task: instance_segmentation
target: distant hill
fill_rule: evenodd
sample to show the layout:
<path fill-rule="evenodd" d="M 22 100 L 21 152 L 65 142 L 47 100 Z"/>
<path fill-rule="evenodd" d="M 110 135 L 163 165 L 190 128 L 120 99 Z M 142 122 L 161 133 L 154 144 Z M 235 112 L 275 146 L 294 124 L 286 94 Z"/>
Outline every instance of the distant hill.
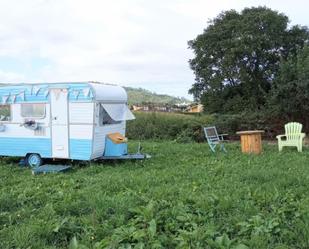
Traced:
<path fill-rule="evenodd" d="M 164 104 L 169 104 L 173 105 L 174 104 L 187 103 L 191 103 L 192 101 L 182 97 L 176 97 L 164 94 L 158 94 L 145 89 L 140 88 L 124 87 L 126 90 L 128 94 L 128 101 L 130 105 L 135 104 L 149 103 Z"/>

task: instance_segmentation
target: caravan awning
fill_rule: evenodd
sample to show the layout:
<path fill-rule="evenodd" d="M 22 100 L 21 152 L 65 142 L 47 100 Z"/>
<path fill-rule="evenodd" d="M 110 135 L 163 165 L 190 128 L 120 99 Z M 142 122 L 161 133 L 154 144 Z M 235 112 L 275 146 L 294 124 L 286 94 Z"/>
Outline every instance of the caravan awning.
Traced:
<path fill-rule="evenodd" d="M 132 120 L 136 118 L 135 117 L 126 104 L 102 104 L 103 107 L 113 120 L 116 121 Z"/>

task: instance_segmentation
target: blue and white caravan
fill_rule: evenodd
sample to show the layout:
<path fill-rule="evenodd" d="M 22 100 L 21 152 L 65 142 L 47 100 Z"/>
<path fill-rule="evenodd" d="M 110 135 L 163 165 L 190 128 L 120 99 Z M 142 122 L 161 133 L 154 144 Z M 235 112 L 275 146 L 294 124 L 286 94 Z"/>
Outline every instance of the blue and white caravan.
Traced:
<path fill-rule="evenodd" d="M 10 156 L 25 157 L 26 163 L 30 166 L 38 166 L 42 164 L 42 159 L 47 158 L 53 158 L 79 160 L 86 160 L 99 159 L 103 157 L 106 147 L 106 139 L 108 134 L 117 134 L 125 136 L 126 120 L 134 119 L 134 115 L 130 111 L 127 106 L 127 96 L 126 91 L 122 87 L 114 85 L 91 82 L 82 82 L 78 83 L 53 83 L 31 84 L 4 84 L 0 86 L 0 156 Z M 110 156 L 114 156 L 112 152 Z"/>

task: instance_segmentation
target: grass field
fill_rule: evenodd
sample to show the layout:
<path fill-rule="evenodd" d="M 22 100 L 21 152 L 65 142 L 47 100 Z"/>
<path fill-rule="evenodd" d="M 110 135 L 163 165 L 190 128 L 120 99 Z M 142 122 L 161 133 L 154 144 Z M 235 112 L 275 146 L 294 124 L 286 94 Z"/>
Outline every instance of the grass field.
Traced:
<path fill-rule="evenodd" d="M 242 155 L 237 144 L 227 145 L 228 153 L 211 154 L 206 144 L 191 143 L 187 144 L 179 144 L 171 142 L 144 142 L 144 150 L 152 154 L 153 158 L 143 162 L 107 163 L 82 166 L 76 164 L 71 172 L 63 174 L 52 174 L 32 176 L 29 169 L 18 167 L 14 161 L 3 158 L 0 168 L 0 248 L 172 248 L 232 248 L 236 249 L 257 248 L 309 248 L 309 151 L 307 147 L 302 154 L 291 149 L 279 154 L 275 145 L 264 146 L 264 153 L 259 156 Z"/>

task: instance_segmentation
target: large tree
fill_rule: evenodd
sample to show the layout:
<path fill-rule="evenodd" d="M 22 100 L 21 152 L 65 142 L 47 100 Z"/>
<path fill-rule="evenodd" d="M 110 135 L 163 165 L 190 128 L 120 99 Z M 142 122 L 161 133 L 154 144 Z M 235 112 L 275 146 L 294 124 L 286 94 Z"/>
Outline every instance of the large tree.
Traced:
<path fill-rule="evenodd" d="M 268 108 L 271 112 L 273 116 L 280 117 L 284 121 L 298 121 L 304 124 L 307 130 L 309 127 L 309 115 L 308 117 L 309 109 L 309 47 L 307 46 L 297 52 L 297 56 L 289 56 L 287 60 L 283 61 L 280 65 L 278 76 L 271 91 Z"/>
<path fill-rule="evenodd" d="M 302 48 L 309 38 L 309 33 L 307 27 L 296 26 L 288 27 L 289 20 L 287 16 L 283 14 L 265 7 L 244 8 L 240 13 L 234 10 L 227 11 L 222 13 L 214 19 L 210 21 L 208 26 L 203 33 L 197 36 L 196 39 L 189 41 L 189 46 L 194 52 L 194 58 L 189 61 L 191 67 L 195 74 L 196 78 L 195 82 L 189 92 L 194 95 L 195 99 L 200 100 L 205 104 L 205 109 L 210 112 L 238 112 L 247 108 L 255 110 L 265 105 L 267 94 L 270 90 L 279 68 L 280 61 L 288 57 L 288 55 L 295 54 L 298 49 Z"/>

